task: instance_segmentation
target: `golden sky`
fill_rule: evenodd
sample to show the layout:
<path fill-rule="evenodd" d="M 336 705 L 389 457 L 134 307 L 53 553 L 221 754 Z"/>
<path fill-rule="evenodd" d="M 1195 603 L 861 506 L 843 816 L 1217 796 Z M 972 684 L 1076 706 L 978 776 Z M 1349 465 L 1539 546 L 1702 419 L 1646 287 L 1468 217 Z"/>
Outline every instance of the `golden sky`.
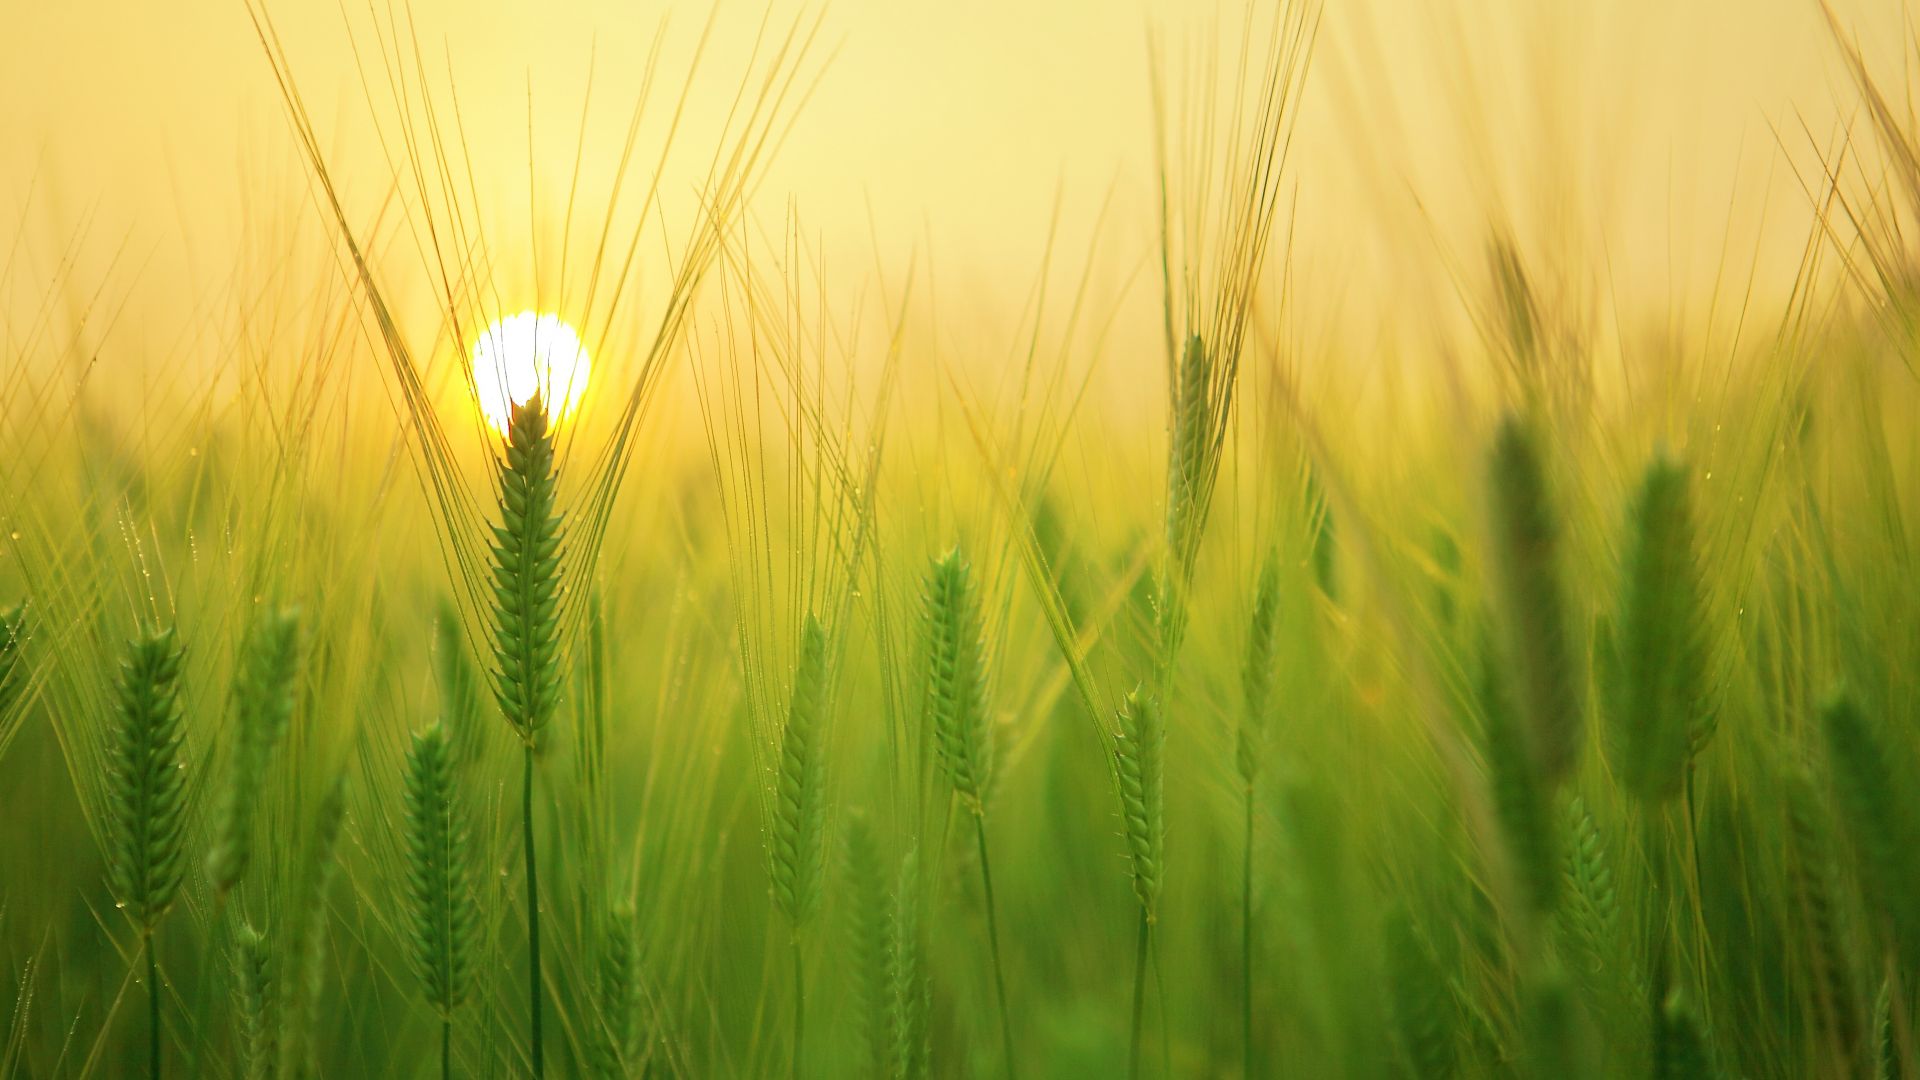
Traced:
<path fill-rule="evenodd" d="M 1449 291 L 1446 265 L 1477 259 L 1491 212 L 1507 218 L 1524 243 L 1600 271 L 1623 304 L 1660 319 L 1671 295 L 1701 296 L 1724 262 L 1775 271 L 1796 253 L 1809 225 L 1795 171 L 1810 167 L 1803 124 L 1826 138 L 1854 100 L 1813 0 L 1328 0 L 1290 165 L 1300 219 L 1292 256 L 1304 298 L 1362 327 L 1410 295 Z M 824 8 L 814 57 L 825 70 L 760 192 L 763 215 L 794 205 L 837 265 L 863 267 L 930 252 L 944 290 L 1012 312 L 1029 285 L 1053 222 L 1070 262 L 1080 259 L 1100 206 L 1112 195 L 1102 278 L 1116 288 L 1151 255 L 1153 235 L 1147 41 L 1154 30 L 1177 77 L 1202 41 L 1236 45 L 1239 7 L 1158 0 L 838 0 Z M 7 1 L 0 45 L 0 218 L 23 229 L 11 275 L 44 286 L 73 235 L 86 229 L 76 280 L 105 276 L 108 257 L 150 320 L 187 305 L 174 291 L 222 287 L 242 230 L 278 213 L 315 213 L 266 60 L 241 0 L 157 4 L 146 0 Z M 707 8 L 628 1 L 412 0 L 411 15 L 430 81 L 457 87 L 492 241 L 504 247 L 531 231 L 528 183 L 549 225 L 572 170 L 573 140 L 593 66 L 588 175 L 611 160 L 649 48 L 666 21 L 661 103 L 679 86 Z M 393 175 L 375 140 L 353 50 L 373 47 L 367 8 L 277 0 L 268 5 L 335 169 L 367 213 Z M 737 2 L 722 6 L 689 106 L 685 146 L 700 159 L 739 79 L 764 7 Z M 1894 0 L 1858 0 L 1841 11 L 1871 51 L 1886 52 L 1902 17 Z M 776 4 L 776 22 L 803 9 Z"/>

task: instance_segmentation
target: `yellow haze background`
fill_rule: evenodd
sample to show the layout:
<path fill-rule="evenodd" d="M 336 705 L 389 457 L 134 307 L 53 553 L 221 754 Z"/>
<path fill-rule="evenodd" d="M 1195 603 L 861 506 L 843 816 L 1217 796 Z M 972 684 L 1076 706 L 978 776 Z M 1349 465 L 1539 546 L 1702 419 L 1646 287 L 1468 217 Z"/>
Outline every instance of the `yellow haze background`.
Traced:
<path fill-rule="evenodd" d="M 1784 295 L 1813 221 L 1802 183 L 1858 100 L 1813 0 L 1563 3 L 1552 0 L 1327 0 L 1289 168 L 1296 227 L 1286 247 L 1300 336 L 1357 356 L 1416 343 L 1481 276 L 1489 226 L 1500 223 L 1599 322 L 1674 327 L 1703 321 L 1716 283 L 1729 281 L 1762 299 Z M 1159 40 L 1172 84 L 1241 47 L 1241 7 L 1171 2 L 838 0 L 822 10 L 813 54 L 820 77 L 758 193 L 757 212 L 773 231 L 794 208 L 834 284 L 851 288 L 881 270 L 897 276 L 915 256 L 946 304 L 1014 324 L 1051 238 L 1075 275 L 1097 228 L 1096 297 L 1142 334 L 1157 326 L 1149 37 Z M 111 298 L 116 339 L 163 349 L 276 243 L 270 223 L 321 222 L 269 67 L 242 2 L 6 1 L 0 64 L 0 213 L 9 237 L 6 283 L 14 346 L 50 291 Z M 406 10 L 428 82 L 459 97 L 489 242 L 510 256 L 553 229 L 573 171 L 574 139 L 591 89 L 584 176 L 605 175 L 651 46 L 665 33 L 655 115 L 666 113 L 709 12 L 700 5 L 415 1 Z M 280 0 L 267 5 L 354 215 L 370 222 L 395 173 L 368 117 L 392 115 L 371 26 L 391 11 Z M 767 10 L 740 2 L 719 8 L 689 102 L 679 189 L 691 184 L 744 71 Z M 1845 4 L 1839 14 L 1872 56 L 1897 65 L 1903 12 L 1891 2 Z M 775 7 L 776 27 L 814 9 Z"/>

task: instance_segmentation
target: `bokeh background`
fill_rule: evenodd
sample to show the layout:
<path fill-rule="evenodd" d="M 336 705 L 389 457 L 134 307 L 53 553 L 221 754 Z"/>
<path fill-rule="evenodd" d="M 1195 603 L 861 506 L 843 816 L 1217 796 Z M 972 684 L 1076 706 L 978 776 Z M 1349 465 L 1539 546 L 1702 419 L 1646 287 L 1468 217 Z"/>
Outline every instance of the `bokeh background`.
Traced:
<path fill-rule="evenodd" d="M 1327 5 L 1293 153 L 1298 212 L 1291 248 L 1297 299 L 1350 355 L 1412 349 L 1451 308 L 1494 222 L 1568 270 L 1562 287 L 1600 315 L 1672 326 L 1704 321 L 1715 282 L 1751 273 L 1758 297 L 1783 296 L 1812 224 L 1806 186 L 1858 106 L 1817 4 L 1794 0 L 1542 4 L 1526 0 L 1348 0 Z M 1240 9 L 1231 5 L 1063 0 L 964 4 L 842 0 L 821 11 L 816 56 L 830 59 L 758 194 L 763 217 L 797 207 L 841 273 L 929 260 L 948 296 L 1012 318 L 1051 240 L 1074 261 L 1098 232 L 1112 257 L 1098 261 L 1104 300 L 1151 285 L 1154 192 L 1150 41 L 1157 41 L 1169 79 L 1242 45 Z M 307 183 L 263 49 L 242 3 L 91 0 L 49 5 L 12 0 L 0 49 L 0 206 L 23 225 L 14 255 L 41 269 L 14 275 L 14 304 L 43 302 L 48 275 L 71 262 L 76 281 L 111 282 L 140 334 L 163 335 L 204 314 L 207 291 L 229 280 L 248 232 L 310 211 Z M 372 121 L 392 111 L 372 23 L 410 19 L 428 81 L 457 90 L 492 244 L 506 251 L 533 243 L 571 179 L 583 104 L 589 104 L 582 174 L 593 177 L 611 160 L 656 41 L 668 94 L 687 70 L 708 12 L 624 2 L 522 3 L 419 0 L 402 8 L 283 2 L 268 5 L 336 173 L 368 221 L 395 172 Z M 687 107 L 688 131 L 709 131 L 726 112 L 768 11 L 749 2 L 718 7 Z M 1905 36 L 1900 4 L 1842 0 L 1834 10 L 1875 63 L 1898 65 Z"/>

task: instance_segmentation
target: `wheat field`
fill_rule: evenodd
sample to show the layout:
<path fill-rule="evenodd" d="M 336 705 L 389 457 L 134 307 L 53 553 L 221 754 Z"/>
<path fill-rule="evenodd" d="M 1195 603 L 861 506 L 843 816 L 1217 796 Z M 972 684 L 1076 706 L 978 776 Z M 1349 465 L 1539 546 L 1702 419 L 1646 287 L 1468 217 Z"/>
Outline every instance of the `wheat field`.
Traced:
<path fill-rule="evenodd" d="M 16 14 L 15 71 L 23 102 L 0 158 L 0 1024 L 0 1077 L 1709 1077 L 1920 1078 L 1920 75 L 1920 28 L 1896 2 L 1574 10 L 1505 0 L 999 9 L 962 14 L 825 6 L 501 9 L 487 62 L 473 11 L 242 0 L 150 47 L 182 85 L 98 91 L 132 116 L 177 116 L 167 146 L 200 145 L 217 86 L 249 86 L 230 161 L 122 143 L 56 69 L 105 72 L 144 16 L 106 4 Z M 863 45 L 914 24 L 925 53 Z"/>

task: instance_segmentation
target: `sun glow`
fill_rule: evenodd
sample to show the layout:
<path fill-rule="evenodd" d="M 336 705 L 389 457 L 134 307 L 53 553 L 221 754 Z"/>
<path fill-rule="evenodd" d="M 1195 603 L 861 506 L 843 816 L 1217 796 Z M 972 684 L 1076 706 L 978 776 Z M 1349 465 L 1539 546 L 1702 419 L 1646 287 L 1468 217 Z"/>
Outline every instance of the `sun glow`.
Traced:
<path fill-rule="evenodd" d="M 475 342 L 472 358 L 472 375 L 478 403 L 490 427 L 506 435 L 513 405 L 525 403 L 538 391 L 555 423 L 565 420 L 580 404 L 592 369 L 589 357 L 576 330 L 555 314 L 538 314 L 530 310 L 497 319 Z"/>

